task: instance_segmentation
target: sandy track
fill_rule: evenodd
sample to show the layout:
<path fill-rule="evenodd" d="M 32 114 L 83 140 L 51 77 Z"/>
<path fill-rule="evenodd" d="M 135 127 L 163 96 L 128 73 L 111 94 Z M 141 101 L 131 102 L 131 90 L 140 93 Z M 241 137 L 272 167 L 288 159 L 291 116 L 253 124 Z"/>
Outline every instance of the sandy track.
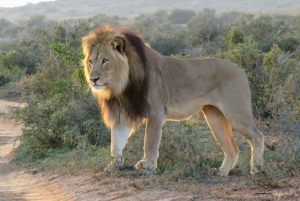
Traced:
<path fill-rule="evenodd" d="M 13 172 L 8 174 L 7 174 L 1 178 L 0 187 L 0 199 L 7 200 L 34 200 L 36 201 L 41 200 L 45 201 L 68 200 L 75 200 L 75 198 L 69 194 L 59 189 L 59 186 L 54 184 L 48 185 L 38 180 L 33 178 L 33 176 L 26 173 L 19 173 Z"/>
<path fill-rule="evenodd" d="M 20 170 L 13 165 L 9 162 L 13 155 L 13 149 L 19 144 L 17 139 L 21 134 L 22 123 L 16 124 L 13 118 L 9 116 L 7 116 L 8 112 L 7 106 L 19 106 L 19 104 L 11 102 L 0 100 L 0 201 L 15 200 L 41 200 L 46 201 L 75 200 L 76 198 L 71 195 L 60 188 L 58 182 L 49 185 L 49 183 L 43 181 L 41 178 L 37 177 L 37 178 L 32 175 Z"/>

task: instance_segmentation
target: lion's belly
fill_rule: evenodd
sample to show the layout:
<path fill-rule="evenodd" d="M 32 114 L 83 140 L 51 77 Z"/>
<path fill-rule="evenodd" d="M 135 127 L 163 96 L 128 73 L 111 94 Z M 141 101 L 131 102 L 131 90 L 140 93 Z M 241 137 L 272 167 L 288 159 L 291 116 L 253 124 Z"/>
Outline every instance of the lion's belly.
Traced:
<path fill-rule="evenodd" d="M 166 120 L 170 120 L 177 121 L 184 120 L 189 118 L 194 114 L 202 109 L 205 104 L 204 104 L 203 100 L 199 99 L 195 100 L 189 101 L 182 103 L 172 103 L 166 104 Z"/>

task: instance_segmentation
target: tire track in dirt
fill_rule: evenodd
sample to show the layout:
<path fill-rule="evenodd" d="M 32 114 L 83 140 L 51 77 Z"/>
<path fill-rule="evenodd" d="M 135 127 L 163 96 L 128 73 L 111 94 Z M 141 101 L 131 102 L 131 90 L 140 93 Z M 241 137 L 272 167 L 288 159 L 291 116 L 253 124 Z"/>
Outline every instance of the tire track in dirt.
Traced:
<path fill-rule="evenodd" d="M 76 200 L 70 194 L 62 192 L 58 185 L 54 184 L 47 185 L 41 181 L 34 179 L 31 175 L 24 173 L 19 173 L 13 172 L 8 174 L 1 178 L 0 187 L 0 200 L 2 198 L 6 200 L 30 200 L 37 201 L 41 200 L 45 201 L 72 200 Z"/>
<path fill-rule="evenodd" d="M 61 187 L 59 182 L 51 183 L 51 184 L 39 177 L 36 177 L 23 171 L 18 170 L 10 161 L 13 156 L 13 149 L 19 145 L 18 138 L 22 133 L 21 129 L 23 124 L 16 124 L 13 118 L 8 115 L 8 106 L 18 106 L 21 104 L 0 100 L 0 201 L 14 201 L 16 200 L 21 201 L 25 200 L 40 201 L 38 200 L 49 201 L 76 200 L 76 198 L 63 190 Z"/>

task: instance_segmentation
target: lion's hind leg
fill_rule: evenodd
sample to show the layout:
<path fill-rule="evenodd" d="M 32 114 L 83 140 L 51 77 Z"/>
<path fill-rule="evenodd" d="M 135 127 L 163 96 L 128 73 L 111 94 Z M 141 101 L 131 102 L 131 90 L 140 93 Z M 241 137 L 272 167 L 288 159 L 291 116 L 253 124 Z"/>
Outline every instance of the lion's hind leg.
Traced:
<path fill-rule="evenodd" d="M 207 122 L 217 142 L 218 142 L 224 153 L 225 157 L 221 166 L 219 170 L 219 175 L 222 176 L 227 176 L 230 170 L 234 167 L 238 157 L 239 153 L 239 149 L 234 140 L 232 133 L 232 126 L 219 109 L 213 106 L 209 105 L 206 105 L 202 110 L 205 116 Z"/>
<path fill-rule="evenodd" d="M 234 129 L 235 129 L 240 133 L 249 141 L 251 148 L 251 163 L 250 161 L 251 169 L 250 171 L 252 175 L 253 174 L 257 173 L 258 171 L 257 167 L 262 166 L 264 161 L 263 160 L 264 139 L 264 137 L 262 133 L 255 127 L 254 122 L 255 121 L 250 121 L 246 122 L 246 118 L 244 122 L 240 117 L 239 122 L 239 124 L 235 125 L 234 124 Z"/>

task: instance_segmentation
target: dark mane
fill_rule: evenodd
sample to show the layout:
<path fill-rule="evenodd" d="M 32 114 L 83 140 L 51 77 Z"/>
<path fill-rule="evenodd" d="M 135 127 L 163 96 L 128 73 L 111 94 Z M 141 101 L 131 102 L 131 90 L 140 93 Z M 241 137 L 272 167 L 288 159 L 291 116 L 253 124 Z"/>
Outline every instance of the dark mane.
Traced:
<path fill-rule="evenodd" d="M 103 109 L 109 111 L 109 116 L 114 118 L 117 122 L 115 123 L 120 123 L 122 114 L 120 113 L 125 112 L 126 116 L 130 118 L 131 122 L 138 123 L 142 121 L 143 119 L 148 117 L 149 113 L 149 105 L 147 100 L 149 91 L 149 64 L 147 60 L 144 40 L 140 36 L 140 35 L 130 30 L 124 29 L 118 29 L 117 32 L 125 36 L 125 44 L 124 51 L 128 59 L 130 69 L 129 74 L 129 80 L 127 85 L 124 91 L 121 95 L 117 96 L 112 96 L 110 99 L 101 101 L 102 107 L 102 113 Z M 137 68 L 143 68 L 138 71 L 143 71 L 143 76 L 137 77 L 136 72 Z M 133 56 L 135 61 L 129 61 Z M 138 60 L 139 65 L 135 65 Z M 126 111 L 122 111 L 123 108 Z"/>

